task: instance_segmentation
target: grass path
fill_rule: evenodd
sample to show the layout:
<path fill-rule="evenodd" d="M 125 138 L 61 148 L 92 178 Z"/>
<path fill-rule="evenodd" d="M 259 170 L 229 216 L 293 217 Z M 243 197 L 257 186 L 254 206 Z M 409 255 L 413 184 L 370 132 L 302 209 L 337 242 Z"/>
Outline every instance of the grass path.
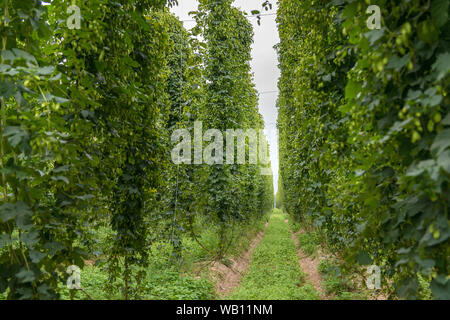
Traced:
<path fill-rule="evenodd" d="M 307 282 L 305 275 L 299 266 L 297 250 L 296 246 L 291 236 L 290 226 L 283 221 L 287 218 L 280 210 L 275 209 L 270 218 L 265 234 L 259 245 L 255 250 L 249 266 L 248 272 L 242 279 L 239 286 L 228 297 L 229 299 L 268 300 L 313 300 L 320 299 L 320 293 L 315 289 L 313 285 Z"/>
<path fill-rule="evenodd" d="M 299 263 L 300 268 L 306 273 L 309 280 L 314 286 L 315 288 L 320 294 L 322 300 L 329 300 L 329 297 L 325 293 L 322 282 L 321 276 L 318 271 L 318 260 L 311 257 L 306 254 L 299 245 L 299 241 L 297 237 L 291 229 L 291 237 L 295 244 L 298 249 Z M 287 225 L 288 223 L 287 219 L 286 221 Z"/>
<path fill-rule="evenodd" d="M 238 286 L 241 278 L 243 274 L 247 271 L 249 264 L 255 248 L 257 248 L 265 233 L 265 228 L 267 228 L 268 222 L 267 222 L 263 231 L 259 232 L 253 240 L 248 249 L 244 254 L 236 258 L 229 258 L 229 266 L 222 264 L 224 263 L 216 262 L 211 268 L 212 273 L 218 279 L 215 283 L 215 290 L 219 297 L 223 298 L 230 294 L 234 288 Z"/>

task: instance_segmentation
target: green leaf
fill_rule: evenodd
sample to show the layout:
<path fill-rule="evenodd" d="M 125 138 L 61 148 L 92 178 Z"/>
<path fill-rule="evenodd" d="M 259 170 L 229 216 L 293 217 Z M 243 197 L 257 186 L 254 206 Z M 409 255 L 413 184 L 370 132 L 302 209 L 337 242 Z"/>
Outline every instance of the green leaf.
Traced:
<path fill-rule="evenodd" d="M 12 61 L 13 63 L 15 59 L 15 56 L 13 52 L 9 50 L 2 50 L 1 53 L 1 55 L 5 61 L 9 61 L 12 65 Z"/>
<path fill-rule="evenodd" d="M 53 255 L 62 250 L 66 248 L 61 242 L 55 241 L 54 242 L 46 243 L 44 246 L 45 249 L 49 250 L 49 252 L 52 256 Z"/>
<path fill-rule="evenodd" d="M 70 168 L 70 167 L 66 165 L 64 166 L 60 166 L 56 168 L 54 168 L 52 172 L 54 173 L 67 172 Z"/>
<path fill-rule="evenodd" d="M 0 73 L 2 73 L 12 68 L 11 67 L 11 66 L 6 64 L 0 64 Z"/>
<path fill-rule="evenodd" d="M 442 80 L 448 73 L 450 70 L 450 55 L 449 51 L 444 53 L 440 54 L 437 58 L 435 63 L 433 64 L 432 68 L 434 71 L 435 79 L 438 81 Z"/>
<path fill-rule="evenodd" d="M 0 221 L 5 222 L 14 219 L 17 224 L 20 228 L 28 228 L 31 224 L 32 211 L 30 209 L 25 203 L 18 201 L 20 202 L 14 203 L 6 203 L 0 206 Z"/>
<path fill-rule="evenodd" d="M 404 279 L 397 288 L 397 294 L 402 298 L 412 299 L 416 299 L 416 296 L 418 288 L 418 280 L 415 278 L 411 277 L 411 278 Z"/>
<path fill-rule="evenodd" d="M 433 22 L 436 27 L 439 28 L 445 25 L 448 19 L 449 0 L 433 0 L 431 4 L 431 13 Z"/>
<path fill-rule="evenodd" d="M 432 107 L 439 105 L 442 101 L 443 99 L 441 95 L 437 94 L 425 98 L 421 100 L 421 103 L 423 106 Z"/>
<path fill-rule="evenodd" d="M 448 113 L 445 118 L 441 121 L 442 124 L 446 126 L 450 126 L 450 113 Z"/>
<path fill-rule="evenodd" d="M 44 66 L 46 67 L 37 68 L 37 73 L 40 75 L 49 75 L 53 73 L 54 71 L 54 67 L 52 66 Z"/>
<path fill-rule="evenodd" d="M 10 203 L 7 203 L 0 206 L 0 221 L 4 223 L 9 221 L 10 220 L 14 219 L 17 215 L 17 211 L 15 210 L 14 205 Z"/>
<path fill-rule="evenodd" d="M 39 242 L 39 233 L 37 230 L 33 230 L 31 231 L 22 233 L 20 237 L 20 240 L 27 245 L 27 246 L 32 247 L 37 243 Z"/>
<path fill-rule="evenodd" d="M 42 253 L 36 250 L 30 250 L 29 254 L 32 262 L 34 263 L 38 263 L 47 256 L 46 255 L 45 253 Z"/>
<path fill-rule="evenodd" d="M 87 195 L 79 196 L 74 196 L 78 199 L 84 200 L 84 201 L 94 198 L 95 196 L 91 194 L 85 194 Z"/>
<path fill-rule="evenodd" d="M 5 233 L 6 234 L 0 234 L 0 251 L 3 247 L 8 246 L 12 243 L 12 241 L 10 235 Z"/>
<path fill-rule="evenodd" d="M 380 28 L 382 29 L 374 30 L 370 31 L 364 34 L 364 35 L 368 40 L 371 46 L 373 46 L 384 34 L 385 28 Z"/>
<path fill-rule="evenodd" d="M 368 265 L 372 263 L 372 260 L 368 253 L 364 251 L 360 251 L 355 257 L 359 264 L 364 265 Z"/>
<path fill-rule="evenodd" d="M 406 176 L 411 177 L 416 177 L 421 175 L 422 173 L 427 172 L 431 172 L 436 165 L 436 163 L 433 159 L 429 159 L 427 160 L 421 161 L 418 163 L 413 163 L 408 169 L 406 173 Z"/>
<path fill-rule="evenodd" d="M 346 103 L 348 104 L 344 104 L 339 107 L 339 111 L 344 114 L 350 111 L 350 110 L 352 106 L 350 103 Z"/>
<path fill-rule="evenodd" d="M 67 184 L 69 184 L 70 183 L 67 177 L 63 176 L 52 176 L 51 179 L 57 181 L 62 181 L 66 183 Z"/>
<path fill-rule="evenodd" d="M 450 173 L 450 149 L 442 152 L 440 154 L 437 160 L 437 164 L 444 170 L 448 173 Z"/>
<path fill-rule="evenodd" d="M 438 275 L 435 279 L 433 279 L 430 286 L 432 293 L 436 298 L 436 299 L 443 300 L 450 300 L 450 279 L 448 279 L 445 275 L 441 274 L 442 275 Z"/>
<path fill-rule="evenodd" d="M 345 98 L 348 100 L 350 100 L 356 97 L 359 92 L 360 92 L 362 88 L 360 84 L 359 83 L 352 80 L 349 80 L 345 88 Z"/>
<path fill-rule="evenodd" d="M 16 59 L 22 59 L 26 61 L 36 65 L 38 64 L 37 61 L 34 56 L 33 56 L 27 52 L 20 49 L 14 48 L 10 50 L 12 50 L 16 57 Z"/>
<path fill-rule="evenodd" d="M 419 39 L 428 44 L 431 45 L 438 40 L 439 31 L 438 31 L 433 23 L 429 20 L 426 20 L 421 22 L 418 26 L 418 35 Z"/>
<path fill-rule="evenodd" d="M 395 69 L 397 70 L 403 67 L 408 63 L 409 59 L 409 55 L 406 55 L 400 58 L 396 55 L 395 55 L 390 58 L 386 67 L 386 69 Z"/>
<path fill-rule="evenodd" d="M 397 253 L 400 254 L 407 254 L 411 252 L 412 248 L 413 247 L 409 247 L 407 248 L 401 248 L 397 250 Z"/>
<path fill-rule="evenodd" d="M 439 156 L 440 153 L 447 148 L 450 147 L 450 129 L 445 129 L 442 131 L 436 136 L 434 141 L 431 147 L 431 150 L 433 154 Z"/>
<path fill-rule="evenodd" d="M 405 120 L 400 122 L 401 121 L 396 121 L 393 125 L 389 130 L 389 135 L 393 134 L 394 133 L 401 132 L 413 119 L 411 118 L 409 118 Z"/>
<path fill-rule="evenodd" d="M 70 100 L 60 97 L 54 95 L 49 93 L 44 94 L 45 98 L 42 96 L 41 95 L 38 99 L 38 101 L 42 102 L 55 100 L 54 101 L 61 104 L 63 104 L 69 102 Z"/>
<path fill-rule="evenodd" d="M 5 128 L 3 132 L 3 136 L 9 138 L 7 139 L 11 146 L 15 147 L 22 143 L 27 143 L 29 140 L 29 136 L 28 132 L 24 129 L 20 127 L 14 126 L 9 126 Z"/>
<path fill-rule="evenodd" d="M 26 268 L 22 268 L 22 269 L 18 274 L 17 272 L 16 276 L 19 280 L 19 282 L 24 283 L 31 282 L 35 280 L 36 278 L 34 272 L 30 271 L 32 270 L 27 270 Z"/>
<path fill-rule="evenodd" d="M 0 81 L 0 98 L 8 99 L 9 97 L 13 96 L 16 90 L 16 88 L 13 83 L 12 83 L 8 81 Z"/>
<path fill-rule="evenodd" d="M 359 177 L 365 174 L 366 171 L 364 170 L 359 169 L 355 170 L 355 176 L 358 177 Z"/>
<path fill-rule="evenodd" d="M 422 259 L 416 255 L 415 260 L 422 269 L 429 269 L 435 266 L 435 261 L 432 259 Z"/>

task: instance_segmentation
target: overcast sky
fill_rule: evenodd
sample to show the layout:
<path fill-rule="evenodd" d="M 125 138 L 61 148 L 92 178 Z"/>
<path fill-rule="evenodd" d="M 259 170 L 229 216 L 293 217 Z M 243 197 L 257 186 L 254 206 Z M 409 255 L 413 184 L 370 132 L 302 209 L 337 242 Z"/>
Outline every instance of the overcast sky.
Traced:
<path fill-rule="evenodd" d="M 276 18 L 276 4 L 273 4 L 272 11 L 265 11 L 261 6 L 263 0 L 235 0 L 234 5 L 250 14 L 251 10 L 258 9 L 264 14 L 273 14 L 261 17 L 261 25 L 258 26 L 256 17 L 248 17 L 254 28 L 254 43 L 252 49 L 252 58 L 251 65 L 254 76 L 254 80 L 256 87 L 260 94 L 259 101 L 259 109 L 264 119 L 265 125 L 265 130 L 270 146 L 270 153 L 271 161 L 274 177 L 274 186 L 275 192 L 277 191 L 278 177 L 278 143 L 276 133 L 276 122 L 277 116 L 276 101 L 278 93 L 277 83 L 279 74 L 277 55 L 274 47 L 279 41 L 278 33 L 275 20 Z M 182 20 L 193 20 L 187 13 L 197 10 L 198 0 L 178 0 L 179 6 L 172 8 L 172 12 Z M 192 21 L 184 21 L 185 28 L 190 29 L 196 24 Z"/>

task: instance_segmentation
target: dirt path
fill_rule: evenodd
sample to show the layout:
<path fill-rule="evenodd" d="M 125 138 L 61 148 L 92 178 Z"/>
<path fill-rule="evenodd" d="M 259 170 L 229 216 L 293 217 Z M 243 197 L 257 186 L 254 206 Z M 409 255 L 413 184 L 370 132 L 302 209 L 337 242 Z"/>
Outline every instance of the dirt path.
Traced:
<path fill-rule="evenodd" d="M 265 233 L 268 223 L 266 221 L 265 227 L 263 231 L 259 232 L 253 240 L 248 250 L 242 255 L 236 258 L 229 259 L 231 262 L 231 266 L 226 266 L 224 263 L 216 262 L 211 266 L 210 271 L 213 278 L 213 282 L 215 283 L 215 289 L 220 298 L 224 297 L 231 293 L 239 284 L 240 280 L 247 270 L 249 265 L 249 263 L 255 249 L 258 245 L 262 239 Z"/>
<path fill-rule="evenodd" d="M 297 237 L 291 229 L 290 230 L 292 239 L 298 249 L 299 261 L 299 265 L 302 270 L 306 273 L 310 281 L 314 286 L 321 296 L 321 300 L 327 300 L 329 299 L 326 295 L 324 290 L 322 286 L 322 280 L 319 272 L 318 271 L 318 266 L 319 262 L 318 259 L 313 259 L 306 255 L 299 246 L 299 242 Z M 286 218 L 285 222 L 289 225 L 289 221 Z M 304 231 L 299 231 L 300 234 Z"/>

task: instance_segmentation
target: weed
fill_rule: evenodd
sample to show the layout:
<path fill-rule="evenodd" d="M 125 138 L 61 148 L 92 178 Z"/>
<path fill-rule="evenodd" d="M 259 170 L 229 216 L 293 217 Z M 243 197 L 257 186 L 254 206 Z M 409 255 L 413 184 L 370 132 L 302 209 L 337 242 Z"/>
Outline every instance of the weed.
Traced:
<path fill-rule="evenodd" d="M 228 297 L 231 299 L 240 299 L 285 300 L 319 299 L 319 294 L 313 286 L 305 283 L 304 275 L 299 267 L 297 251 L 291 237 L 289 226 L 283 221 L 287 218 L 278 210 L 274 210 L 274 214 L 272 215 L 264 237 L 259 245 L 255 250 L 254 255 L 250 263 L 249 271 L 244 277 L 240 286 Z"/>

